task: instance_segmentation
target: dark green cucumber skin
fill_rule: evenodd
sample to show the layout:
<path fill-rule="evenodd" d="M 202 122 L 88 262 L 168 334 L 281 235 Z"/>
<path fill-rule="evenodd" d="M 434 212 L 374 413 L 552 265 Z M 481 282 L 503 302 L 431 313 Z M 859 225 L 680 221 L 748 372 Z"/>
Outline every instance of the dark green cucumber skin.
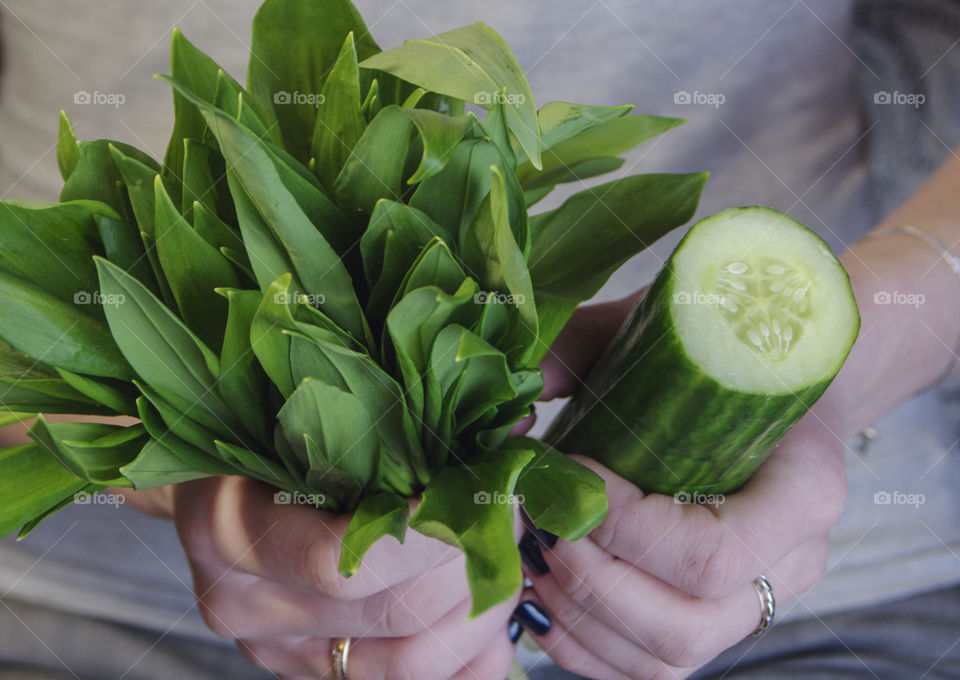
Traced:
<path fill-rule="evenodd" d="M 637 303 L 583 385 L 553 422 L 544 439 L 562 451 L 590 456 L 649 493 L 728 494 L 739 488 L 756 470 L 791 427 L 805 414 L 832 381 L 832 376 L 793 394 L 768 395 L 727 389 L 699 369 L 687 355 L 678 337 L 668 304 L 672 297 L 672 259 Z"/>

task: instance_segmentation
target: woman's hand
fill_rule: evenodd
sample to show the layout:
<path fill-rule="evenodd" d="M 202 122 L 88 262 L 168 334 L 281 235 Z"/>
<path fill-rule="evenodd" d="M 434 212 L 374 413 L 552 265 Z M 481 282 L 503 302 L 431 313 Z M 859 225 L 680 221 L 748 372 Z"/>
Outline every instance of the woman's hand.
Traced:
<path fill-rule="evenodd" d="M 539 574 L 527 564 L 535 597 L 553 617 L 551 631 L 536 640 L 560 666 L 594 679 L 682 678 L 755 630 L 761 619 L 760 601 L 753 580 L 763 573 L 772 585 L 778 608 L 815 584 L 825 570 L 829 532 L 843 509 L 846 491 L 842 444 L 811 414 L 798 424 L 745 487 L 712 506 L 682 503 L 667 495 L 647 494 L 593 460 L 577 457 L 605 479 L 611 510 L 605 521 L 586 538 L 574 543 L 559 542 L 543 552 L 549 573 Z"/>
<path fill-rule="evenodd" d="M 504 678 L 515 651 L 505 632 L 515 598 L 469 621 L 470 599 L 462 553 L 444 543 L 410 531 L 403 546 L 391 539 L 379 540 L 366 555 L 358 572 L 348 580 L 340 576 L 337 568 L 343 534 L 350 519 L 307 506 L 274 504 L 274 489 L 252 480 L 235 477 L 218 477 L 176 485 L 174 493 L 174 519 L 192 570 L 195 590 L 203 620 L 217 635 L 238 640 L 239 649 L 256 665 L 286 678 L 331 678 L 331 638 L 353 638 L 348 663 L 350 677 L 368 680 Z"/>
<path fill-rule="evenodd" d="M 825 570 L 829 532 L 843 511 L 846 495 L 844 446 L 827 402 L 821 402 L 792 430 L 745 487 L 714 505 L 697 505 L 660 494 L 645 495 L 637 487 L 592 459 L 574 456 L 605 479 L 611 509 L 605 521 L 587 537 L 577 542 L 543 546 L 528 534 L 523 541 L 527 574 L 534 585 L 528 596 L 541 603 L 554 622 L 547 633 L 533 637 L 560 666 L 593 679 L 682 678 L 753 632 L 761 621 L 761 607 L 754 581 L 762 573 L 771 582 L 781 612 L 786 602 L 810 588 Z M 544 364 L 547 397 L 568 395 L 598 355 L 596 345 L 604 346 L 615 333 L 635 296 L 628 299 L 581 309 L 561 335 Z"/>

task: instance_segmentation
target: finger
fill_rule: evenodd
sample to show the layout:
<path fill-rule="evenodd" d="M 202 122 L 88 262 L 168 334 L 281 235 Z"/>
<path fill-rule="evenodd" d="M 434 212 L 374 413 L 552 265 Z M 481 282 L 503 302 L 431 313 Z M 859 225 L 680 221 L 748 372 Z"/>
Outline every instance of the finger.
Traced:
<path fill-rule="evenodd" d="M 201 565 L 195 572 L 195 586 L 202 616 L 209 628 L 222 637 L 248 639 L 288 636 L 353 637 L 403 637 L 413 635 L 427 629 L 469 596 L 469 586 L 464 576 L 465 560 L 461 557 L 362 600 L 345 600 L 310 594 L 239 572 L 230 573 L 224 578 L 212 579 Z"/>
<path fill-rule="evenodd" d="M 464 601 L 429 629 L 417 635 L 405 638 L 364 638 L 352 640 L 348 658 L 348 676 L 367 680 L 386 680 L 401 677 L 415 677 L 419 680 L 446 680 L 468 665 L 495 636 L 506 638 L 505 632 L 508 619 L 516 598 L 491 609 L 472 620 L 468 618 L 471 607 L 470 601 Z M 331 639 L 319 637 L 304 638 L 273 638 L 243 642 L 245 654 L 272 672 L 333 678 L 330 651 Z"/>
<path fill-rule="evenodd" d="M 574 392 L 616 333 L 636 299 L 642 291 L 616 301 L 585 306 L 578 308 L 555 341 L 539 366 L 544 372 L 545 386 L 539 400 L 546 401 L 559 397 L 568 396 Z"/>
<path fill-rule="evenodd" d="M 274 503 L 275 489 L 255 480 L 237 477 L 215 477 L 177 485 L 175 500 L 175 519 L 180 539 L 191 558 L 221 572 L 218 577 L 231 570 L 238 570 L 299 589 L 338 599 L 360 599 L 398 584 L 456 557 L 460 551 L 437 540 L 415 532 L 408 532 L 404 545 L 389 537 L 380 540 L 370 548 L 356 574 L 348 579 L 339 575 L 338 566 L 342 539 L 352 515 L 337 515 L 306 505 L 288 505 Z"/>
<path fill-rule="evenodd" d="M 527 433 L 533 427 L 537 418 L 535 409 L 532 405 L 530 414 L 522 419 L 514 425 L 509 434 L 512 436 L 521 436 Z"/>
<path fill-rule="evenodd" d="M 701 597 L 716 598 L 730 593 L 753 580 L 766 564 L 773 564 L 807 539 L 827 535 L 842 511 L 847 496 L 842 444 L 810 413 L 786 437 L 747 484 L 716 507 L 676 502 L 673 497 L 657 494 L 645 495 L 629 482 L 593 460 L 576 456 L 578 460 L 605 478 L 610 505 L 609 515 L 590 536 L 600 547 L 685 592 Z"/>
<path fill-rule="evenodd" d="M 534 638 L 543 651 L 558 665 L 574 674 L 598 680 L 629 680 L 640 677 L 650 677 L 646 675 L 627 675 L 603 661 L 599 655 L 583 645 L 559 622 L 555 622 L 547 633 L 543 635 L 535 635 Z"/>
<path fill-rule="evenodd" d="M 451 680 L 481 680 L 506 678 L 516 653 L 516 649 L 505 636 L 502 638 L 495 635 L 477 656 L 451 678 Z"/>
<path fill-rule="evenodd" d="M 699 599 L 683 593 L 616 558 L 604 557 L 603 551 L 586 539 L 573 544 L 567 544 L 547 559 L 552 572 L 543 576 L 530 575 L 539 598 L 548 604 L 551 614 L 586 647 L 602 653 L 601 658 L 629 675 L 645 664 L 645 654 L 674 667 L 690 668 L 706 663 L 725 649 L 739 642 L 755 630 L 762 617 L 756 587 L 751 583 L 720 599 Z M 827 541 L 804 544 L 771 568 L 765 570 L 781 606 L 792 597 L 813 585 L 822 573 L 828 547 Z"/>

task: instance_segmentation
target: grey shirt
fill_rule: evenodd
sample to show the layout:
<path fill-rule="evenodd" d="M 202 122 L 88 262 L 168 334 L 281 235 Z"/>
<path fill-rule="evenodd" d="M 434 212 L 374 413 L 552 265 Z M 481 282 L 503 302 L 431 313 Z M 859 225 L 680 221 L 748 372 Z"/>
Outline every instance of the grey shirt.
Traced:
<path fill-rule="evenodd" d="M 635 103 L 638 112 L 684 117 L 690 122 L 632 152 L 622 172 L 709 170 L 712 174 L 699 209 L 701 217 L 733 204 L 768 204 L 790 214 L 816 231 L 838 252 L 866 231 L 879 217 L 870 196 L 865 136 L 884 111 L 861 110 L 854 79 L 862 61 L 849 40 L 851 4 L 834 0 L 713 2 L 690 0 L 602 0 L 449 2 L 357 0 L 373 34 L 384 48 L 482 19 L 501 32 L 526 70 L 539 105 L 557 99 L 596 104 Z M 1 15 L 5 67 L 0 93 L 0 197 L 54 201 L 60 184 L 54 153 L 58 109 L 66 109 L 80 138 L 110 137 L 134 143 L 161 158 L 172 120 L 169 91 L 150 75 L 167 71 L 169 30 L 175 24 L 240 80 L 244 77 L 250 22 L 257 4 L 251 0 L 100 0 L 93 6 L 50 0 L 6 0 Z M 834 532 L 830 566 L 821 583 L 793 604 L 781 608 L 779 616 L 810 616 L 890 599 L 960 581 L 960 505 L 955 492 L 960 478 L 955 380 L 914 398 L 876 423 L 880 434 L 864 454 L 848 452 L 850 495 L 846 512 Z M 198 636 L 207 635 L 192 603 L 189 574 L 171 525 L 141 516 L 129 508 L 74 506 L 59 513 L 25 542 L 0 541 L 0 593 L 77 612 Z M 626 265 L 601 292 L 599 299 L 618 297 L 648 282 L 680 236 L 678 231 Z M 884 492 L 922 494 L 922 505 L 884 504 Z M 124 96 L 122 105 L 82 104 L 84 92 Z M 558 406 L 551 404 L 540 410 L 542 424 Z M 565 194 L 560 191 L 542 206 L 554 206 Z"/>

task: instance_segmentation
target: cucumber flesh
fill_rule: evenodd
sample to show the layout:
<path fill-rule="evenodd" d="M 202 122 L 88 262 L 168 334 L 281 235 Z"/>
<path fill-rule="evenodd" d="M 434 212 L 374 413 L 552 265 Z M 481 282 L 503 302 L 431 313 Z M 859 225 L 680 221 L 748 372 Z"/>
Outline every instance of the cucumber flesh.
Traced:
<path fill-rule="evenodd" d="M 682 342 L 693 363 L 724 386 L 741 391 L 774 394 L 791 393 L 837 372 L 858 332 L 859 322 L 846 274 L 824 242 L 812 232 L 790 218 L 765 207 L 729 209 L 698 223 L 671 258 L 671 314 Z"/>
<path fill-rule="evenodd" d="M 745 482 L 779 441 L 821 395 L 841 367 L 857 336 L 860 318 L 845 271 L 821 239 L 800 224 L 766 207 L 734 208 L 702 220 L 691 229 L 633 310 L 581 388 L 552 424 L 545 438 L 562 451 L 592 456 L 648 492 L 730 493 Z"/>

